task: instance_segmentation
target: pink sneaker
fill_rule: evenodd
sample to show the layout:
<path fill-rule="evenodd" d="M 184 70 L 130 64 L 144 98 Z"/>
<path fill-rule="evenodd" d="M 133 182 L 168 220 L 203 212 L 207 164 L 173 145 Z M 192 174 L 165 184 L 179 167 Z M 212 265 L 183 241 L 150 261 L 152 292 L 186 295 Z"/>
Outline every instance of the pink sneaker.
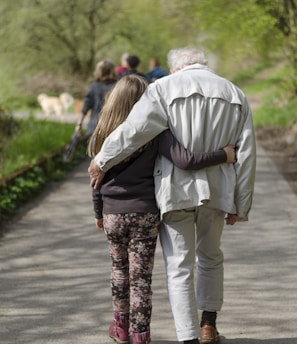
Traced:
<path fill-rule="evenodd" d="M 147 332 L 138 333 L 134 333 L 132 334 L 133 340 L 133 344 L 149 344 L 151 340 L 150 339 L 150 331 L 145 331 Z"/>
<path fill-rule="evenodd" d="M 129 323 L 127 322 L 120 322 L 116 320 L 115 320 L 110 324 L 109 329 L 109 335 L 116 343 L 121 344 L 125 344 L 129 343 Z"/>

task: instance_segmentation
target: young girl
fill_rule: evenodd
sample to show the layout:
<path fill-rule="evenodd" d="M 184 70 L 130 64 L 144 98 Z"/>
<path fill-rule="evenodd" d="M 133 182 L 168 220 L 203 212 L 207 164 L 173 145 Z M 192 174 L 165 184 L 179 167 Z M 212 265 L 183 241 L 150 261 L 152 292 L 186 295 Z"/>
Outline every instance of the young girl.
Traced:
<path fill-rule="evenodd" d="M 180 145 L 168 129 L 122 162 L 112 168 L 106 173 L 99 190 L 93 189 L 93 201 L 97 227 L 105 231 L 109 244 L 110 255 L 112 260 L 111 286 L 114 314 L 114 319 L 109 328 L 109 336 L 119 344 L 129 343 L 129 330 L 132 336 L 133 344 L 148 344 L 150 340 L 150 326 L 152 306 L 152 294 L 151 287 L 154 258 L 160 220 L 155 198 L 153 173 L 156 154 L 163 154 L 180 168 L 189 169 L 198 169 L 212 165 L 227 162 L 231 163 L 235 162 L 235 155 L 233 146 L 228 146 L 219 151 L 207 153 L 196 152 L 192 153 Z M 129 75 L 120 79 L 110 93 L 102 109 L 100 119 L 89 143 L 88 152 L 90 156 L 95 156 L 100 150 L 105 138 L 125 120 L 133 106 L 139 99 L 147 87 L 147 83 L 144 78 L 136 75 Z"/>

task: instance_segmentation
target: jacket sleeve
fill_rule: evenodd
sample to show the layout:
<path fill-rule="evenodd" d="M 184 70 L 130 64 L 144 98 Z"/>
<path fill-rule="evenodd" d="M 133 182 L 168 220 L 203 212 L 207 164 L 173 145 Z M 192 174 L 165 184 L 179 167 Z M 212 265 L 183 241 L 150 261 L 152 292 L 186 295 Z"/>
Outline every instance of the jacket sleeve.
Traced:
<path fill-rule="evenodd" d="M 213 152 L 192 152 L 182 146 L 169 129 L 161 133 L 159 137 L 159 143 L 158 150 L 160 154 L 164 156 L 179 168 L 187 170 L 199 170 L 211 166 L 226 162 L 227 156 L 223 149 Z"/>
<path fill-rule="evenodd" d="M 96 219 L 100 219 L 103 218 L 103 205 L 102 196 L 99 190 L 97 189 L 92 189 L 93 208 L 94 209 L 95 217 Z"/>
<path fill-rule="evenodd" d="M 161 97 L 158 96 L 158 90 L 154 82 L 153 84 L 149 85 L 145 92 L 140 99 L 134 106 L 126 120 L 116 129 L 112 132 L 104 142 L 100 152 L 96 155 L 95 160 L 98 166 L 105 172 L 129 156 L 139 148 L 151 140 L 163 131 L 168 128 L 167 116 L 164 105 L 162 104 Z"/>
<path fill-rule="evenodd" d="M 247 101 L 243 106 L 242 110 L 245 116 L 245 121 L 242 130 L 236 143 L 237 151 L 237 161 L 234 165 L 236 174 L 235 200 L 237 215 L 243 218 L 243 220 L 247 220 L 247 216 L 251 208 L 254 188 L 256 164 L 256 147 L 254 131 L 253 127 L 251 110 Z"/>

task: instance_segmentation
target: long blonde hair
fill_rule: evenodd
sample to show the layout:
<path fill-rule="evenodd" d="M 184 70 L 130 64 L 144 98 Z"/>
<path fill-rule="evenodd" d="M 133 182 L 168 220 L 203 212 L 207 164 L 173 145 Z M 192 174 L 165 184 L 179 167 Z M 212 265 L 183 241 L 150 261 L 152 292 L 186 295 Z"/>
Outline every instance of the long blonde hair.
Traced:
<path fill-rule="evenodd" d="M 97 125 L 89 141 L 88 148 L 88 156 L 93 157 L 100 151 L 104 141 L 109 135 L 114 130 L 123 122 L 125 121 L 133 106 L 141 97 L 148 85 L 147 81 L 142 77 L 135 74 L 131 74 L 121 78 L 115 85 L 108 95 L 102 108 L 99 120 Z"/>

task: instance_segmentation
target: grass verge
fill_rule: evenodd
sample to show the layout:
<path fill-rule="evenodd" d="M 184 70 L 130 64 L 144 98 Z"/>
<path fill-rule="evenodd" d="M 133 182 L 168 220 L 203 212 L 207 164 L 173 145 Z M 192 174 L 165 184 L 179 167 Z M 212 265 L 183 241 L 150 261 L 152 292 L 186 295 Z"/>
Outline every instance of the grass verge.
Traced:
<path fill-rule="evenodd" d="M 297 98 L 292 94 L 285 81 L 288 73 L 288 67 L 282 62 L 278 62 L 275 64 L 267 67 L 255 74 L 246 75 L 246 78 L 239 83 L 253 106 L 253 118 L 255 127 L 290 127 L 297 119 Z"/>
<path fill-rule="evenodd" d="M 8 126 L 3 127 L 0 144 L 1 169 L 0 178 L 0 223 L 8 220 L 22 204 L 34 196 L 50 181 L 63 179 L 65 175 L 71 168 L 79 163 L 82 159 L 86 157 L 86 150 L 84 145 L 79 145 L 71 163 L 64 163 L 63 158 L 65 145 L 69 142 L 75 125 L 61 123 L 42 121 L 31 118 L 24 120 L 16 120 L 9 116 L 1 114 L 2 122 Z"/>

